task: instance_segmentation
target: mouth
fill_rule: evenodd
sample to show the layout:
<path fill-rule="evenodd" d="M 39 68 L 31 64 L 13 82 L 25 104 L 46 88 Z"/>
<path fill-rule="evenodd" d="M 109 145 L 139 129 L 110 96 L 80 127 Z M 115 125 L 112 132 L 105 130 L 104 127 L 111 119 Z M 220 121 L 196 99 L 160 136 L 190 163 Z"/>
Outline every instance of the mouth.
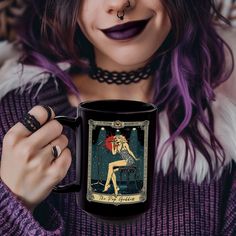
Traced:
<path fill-rule="evenodd" d="M 110 28 L 100 30 L 109 38 L 115 40 L 124 40 L 132 38 L 140 34 L 144 29 L 150 20 L 152 18 L 148 18 L 148 19 L 136 21 L 132 21 L 127 23 L 114 26 Z"/>

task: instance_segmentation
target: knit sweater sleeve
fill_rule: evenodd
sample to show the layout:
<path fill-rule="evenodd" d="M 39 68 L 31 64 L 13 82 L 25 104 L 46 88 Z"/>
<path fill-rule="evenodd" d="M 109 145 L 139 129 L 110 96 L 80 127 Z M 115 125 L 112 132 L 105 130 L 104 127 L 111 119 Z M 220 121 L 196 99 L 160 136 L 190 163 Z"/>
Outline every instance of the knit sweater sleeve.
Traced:
<path fill-rule="evenodd" d="M 234 167 L 233 178 L 232 183 L 230 183 L 231 186 L 229 194 L 227 200 L 227 202 L 225 210 L 224 218 L 222 221 L 223 225 L 221 235 L 228 236 L 235 236 L 236 234 L 236 165 L 234 162 Z"/>
<path fill-rule="evenodd" d="M 60 215 L 47 199 L 38 206 L 36 208 L 33 215 L 4 183 L 0 178 L 0 236 L 8 236 L 12 235 L 16 236 L 21 235 L 36 235 L 40 236 L 53 235 L 62 235 L 63 231 L 63 221 Z M 0 102 L 0 153 L 2 153 L 2 144 L 3 138 L 7 131 L 16 123 L 34 106 L 37 104 L 37 98 L 34 97 L 37 87 L 36 85 L 30 92 L 25 92 L 24 94 L 16 93 L 16 90 L 9 93 L 2 98 Z"/>

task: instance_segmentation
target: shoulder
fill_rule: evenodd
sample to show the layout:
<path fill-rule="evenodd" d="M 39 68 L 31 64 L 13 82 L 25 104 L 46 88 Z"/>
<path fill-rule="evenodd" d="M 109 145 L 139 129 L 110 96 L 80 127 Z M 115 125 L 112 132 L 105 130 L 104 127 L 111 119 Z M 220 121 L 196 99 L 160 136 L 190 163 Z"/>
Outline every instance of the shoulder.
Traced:
<path fill-rule="evenodd" d="M 53 81 L 45 80 L 39 81 L 32 83 L 27 83 L 23 85 L 22 86 L 21 81 L 16 75 L 13 77 L 9 78 L 9 80 L 0 82 L 0 110 L 1 118 L 5 115 L 10 118 L 19 117 L 33 107 L 39 103 L 39 99 L 44 90 L 45 87 L 53 83 Z"/>
<path fill-rule="evenodd" d="M 0 68 L 0 99 L 1 99 L 8 93 L 12 91 L 16 90 L 20 93 L 25 93 L 32 90 L 32 88 L 36 85 L 40 85 L 39 90 L 43 87 L 43 85 L 49 81 L 50 79 L 54 78 L 53 74 L 49 72 L 45 69 L 35 66 L 28 65 L 24 65 L 19 62 L 20 54 L 17 55 L 5 61 L 4 63 Z M 66 70 L 71 66 L 67 63 L 57 63 L 58 67 L 62 70 Z M 57 84 L 56 87 L 58 87 Z"/>
<path fill-rule="evenodd" d="M 235 94 L 236 88 L 236 65 L 234 65 L 234 67 L 233 71 L 228 80 L 215 89 L 215 92 L 224 95 L 230 99 L 235 105 L 236 103 L 236 92 Z M 236 43 L 235 45 L 236 37 L 236 28 L 232 27 L 218 27 L 216 28 L 218 33 L 227 44 L 228 44 L 232 51 L 234 62 L 235 64 L 236 60 Z M 226 64 L 228 61 L 228 65 L 229 67 L 231 62 L 230 60 L 230 56 L 231 56 L 227 50 L 225 50 L 226 58 Z"/>
<path fill-rule="evenodd" d="M 74 116 L 76 115 L 76 109 L 72 109 L 68 104 L 67 96 L 65 92 L 65 86 L 61 86 L 62 82 L 55 78 L 51 78 L 44 82 L 38 82 L 26 87 L 25 91 L 21 91 L 18 89 L 12 89 L 3 96 L 0 100 L 0 145 L 2 142 L 4 136 L 10 128 L 22 119 L 24 115 L 36 105 L 47 105 L 53 108 L 56 115 L 66 115 L 70 114 Z M 0 152 L 1 150 L 1 144 L 0 146 Z"/>
<path fill-rule="evenodd" d="M 18 51 L 14 44 L 12 43 L 7 42 L 9 41 L 0 41 L 0 52 L 1 50 L 0 59 L 0 64 L 1 66 L 4 62 L 5 61 L 18 55 Z"/>
<path fill-rule="evenodd" d="M 12 91 L 17 90 L 20 92 L 18 93 L 23 93 L 28 90 L 32 90 L 31 89 L 35 84 L 40 83 L 44 83 L 49 79 L 50 75 L 40 68 L 33 66 L 25 66 L 18 62 L 18 56 L 17 56 L 10 59 L 6 60 L 0 69 L 0 99 L 1 99 L 8 93 Z"/>
<path fill-rule="evenodd" d="M 127 142 L 126 142 L 122 145 L 127 149 L 129 148 L 129 146 Z"/>
<path fill-rule="evenodd" d="M 4 65 L 0 68 L 0 113 L 1 115 L 0 120 L 1 124 L 8 125 L 10 126 L 20 120 L 23 115 L 27 112 L 34 106 L 38 104 L 45 104 L 50 105 L 55 108 L 60 107 L 64 108 L 66 100 L 66 96 L 64 91 L 65 87 L 59 79 L 54 77 L 50 74 L 40 68 L 33 66 L 24 66 L 18 63 L 16 58 L 12 58 L 9 60 L 5 61 Z M 5 129 L 8 129 L 7 125 Z"/>

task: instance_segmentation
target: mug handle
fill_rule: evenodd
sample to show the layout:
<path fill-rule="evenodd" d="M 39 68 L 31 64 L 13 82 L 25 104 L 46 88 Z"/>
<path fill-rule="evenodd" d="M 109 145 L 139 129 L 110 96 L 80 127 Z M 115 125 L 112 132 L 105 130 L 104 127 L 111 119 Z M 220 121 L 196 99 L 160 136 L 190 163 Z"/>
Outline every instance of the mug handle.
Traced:
<path fill-rule="evenodd" d="M 78 126 L 81 125 L 81 117 L 79 116 L 75 118 L 71 117 L 63 116 L 56 116 L 54 119 L 58 121 L 60 124 L 68 126 L 74 130 L 75 131 Z M 80 183 L 77 182 L 79 181 L 74 181 L 70 183 L 69 184 L 63 185 L 54 186 L 52 190 L 54 192 L 59 193 L 63 193 L 76 192 L 80 191 Z M 77 147 L 76 149 L 76 157 L 79 153 L 77 152 L 79 151 Z M 77 143 L 77 140 L 76 141 Z"/>

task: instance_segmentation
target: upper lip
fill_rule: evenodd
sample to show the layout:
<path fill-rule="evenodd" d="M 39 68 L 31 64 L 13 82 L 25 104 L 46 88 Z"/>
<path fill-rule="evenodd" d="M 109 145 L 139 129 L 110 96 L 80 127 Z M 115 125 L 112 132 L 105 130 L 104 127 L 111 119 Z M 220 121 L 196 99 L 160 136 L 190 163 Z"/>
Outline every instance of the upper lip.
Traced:
<path fill-rule="evenodd" d="M 149 17 L 148 19 L 133 21 L 132 21 L 122 24 L 117 25 L 109 28 L 103 29 L 101 29 L 103 32 L 108 33 L 116 31 L 120 31 L 124 30 L 137 26 L 141 26 L 147 24 L 147 23 L 150 19 Z"/>

